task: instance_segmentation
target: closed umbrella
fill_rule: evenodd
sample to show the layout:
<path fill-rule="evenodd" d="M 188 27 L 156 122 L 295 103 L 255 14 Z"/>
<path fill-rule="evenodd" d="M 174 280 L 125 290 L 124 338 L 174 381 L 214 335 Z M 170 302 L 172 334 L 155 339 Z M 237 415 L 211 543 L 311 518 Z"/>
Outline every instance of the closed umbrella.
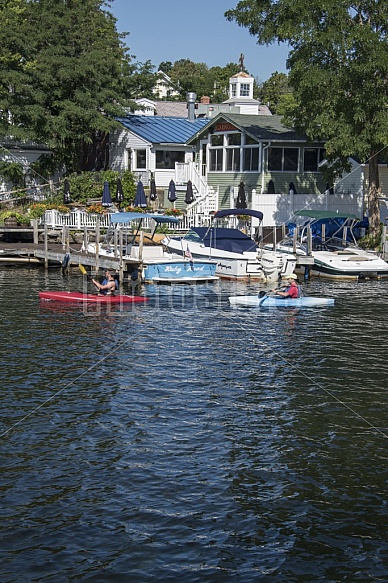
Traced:
<path fill-rule="evenodd" d="M 275 188 L 274 181 L 271 179 L 268 184 L 268 194 L 275 194 Z"/>
<path fill-rule="evenodd" d="M 103 188 L 102 201 L 102 206 L 107 207 L 108 207 L 112 205 L 112 201 L 111 197 L 109 184 L 107 180 L 106 182 L 105 180 Z"/>
<path fill-rule="evenodd" d="M 117 179 L 116 190 L 116 197 L 115 201 L 120 205 L 124 200 L 124 196 L 123 191 L 121 180 L 120 178 Z"/>
<path fill-rule="evenodd" d="M 64 183 L 64 187 L 63 200 L 64 204 L 68 204 L 71 202 L 70 189 L 69 183 L 68 179 L 65 179 Z"/>
<path fill-rule="evenodd" d="M 140 179 L 137 185 L 136 194 L 134 204 L 135 207 L 146 207 L 147 203 L 143 184 L 141 180 Z"/>
<path fill-rule="evenodd" d="M 187 185 L 185 199 L 186 204 L 190 204 L 194 201 L 194 197 L 193 192 L 192 182 L 189 180 L 187 183 Z"/>
<path fill-rule="evenodd" d="M 156 179 L 152 178 L 150 184 L 150 199 L 151 201 L 155 201 L 157 199 L 156 184 L 155 180 Z"/>
<path fill-rule="evenodd" d="M 168 190 L 168 200 L 171 202 L 175 202 L 177 199 L 176 193 L 176 189 L 175 182 L 171 179 Z"/>
<path fill-rule="evenodd" d="M 295 186 L 293 182 L 290 182 L 289 185 L 289 194 L 297 194 L 297 192 Z"/>
<path fill-rule="evenodd" d="M 236 204 L 236 208 L 241 209 L 246 209 L 247 207 L 246 197 L 245 192 L 245 186 L 243 182 L 241 180 L 239 187 L 239 189 Z"/>

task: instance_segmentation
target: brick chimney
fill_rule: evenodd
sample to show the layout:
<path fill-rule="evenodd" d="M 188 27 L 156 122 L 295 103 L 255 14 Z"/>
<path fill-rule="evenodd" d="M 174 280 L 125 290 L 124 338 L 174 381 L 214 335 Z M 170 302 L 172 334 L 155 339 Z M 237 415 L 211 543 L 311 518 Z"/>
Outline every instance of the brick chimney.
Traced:
<path fill-rule="evenodd" d="M 210 104 L 210 97 L 206 96 L 202 96 L 200 100 L 200 103 L 203 104 Z"/>

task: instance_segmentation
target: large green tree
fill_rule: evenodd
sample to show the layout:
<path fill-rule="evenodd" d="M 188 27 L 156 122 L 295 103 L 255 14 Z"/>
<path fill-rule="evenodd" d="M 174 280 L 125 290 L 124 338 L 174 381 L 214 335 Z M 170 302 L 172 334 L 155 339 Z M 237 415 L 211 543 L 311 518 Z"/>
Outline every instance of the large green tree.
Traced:
<path fill-rule="evenodd" d="M 290 70 L 289 81 L 294 90 L 295 104 L 288 118 L 296 128 L 304 131 L 312 139 L 326 139 L 326 148 L 328 159 L 337 161 L 338 168 L 346 169 L 346 159 L 350 156 L 356 156 L 369 164 L 368 208 L 371 233 L 376 234 L 379 228 L 379 177 L 378 160 L 386 151 L 388 140 L 388 4 L 385 0 L 362 0 L 355 2 L 348 0 L 311 0 L 307 3 L 303 0 L 241 0 L 233 10 L 228 11 L 225 15 L 228 20 L 235 20 L 257 38 L 259 44 L 269 44 L 273 42 L 287 42 L 291 50 L 287 64 Z"/>
<path fill-rule="evenodd" d="M 271 111 L 271 113 L 281 115 L 284 113 L 286 105 L 292 103 L 292 89 L 289 84 L 288 77 L 285 73 L 279 73 L 275 71 L 268 80 L 263 83 L 259 93 L 261 102 L 267 105 Z"/>
<path fill-rule="evenodd" d="M 95 0 L 3 0 L 0 9 L 0 69 L 1 87 L 0 91 L 1 129 L 3 134 L 29 138 L 49 145 L 69 171 L 82 169 L 93 164 L 88 157 L 104 159 L 105 141 L 109 131 L 116 127 L 115 116 L 122 114 L 130 91 L 129 82 L 134 66 L 120 35 L 116 29 L 116 20 L 105 8 L 111 1 Z M 97 142 L 101 142 L 99 147 L 90 147 Z"/>
<path fill-rule="evenodd" d="M 155 73 L 155 67 L 149 60 L 144 63 L 136 63 L 136 64 L 131 73 L 128 83 L 129 92 L 132 99 L 143 98 L 154 99 L 155 97 L 153 91 L 157 81 L 157 73 Z"/>
<path fill-rule="evenodd" d="M 160 68 L 165 67 L 161 70 L 168 68 L 168 74 L 180 89 L 180 99 L 186 100 L 186 92 L 195 92 L 199 98 L 203 96 L 209 96 L 214 103 L 219 103 L 228 99 L 229 89 L 229 78 L 240 71 L 240 66 L 235 63 L 229 63 L 223 67 L 219 66 L 215 66 L 210 68 L 204 63 L 196 63 L 188 59 L 182 59 L 174 62 L 174 64 L 168 63 L 161 63 Z"/>
<path fill-rule="evenodd" d="M 28 61 L 25 56 L 28 51 L 28 41 L 24 35 L 20 33 L 19 26 L 24 20 L 24 14 L 26 6 L 25 0 L 3 0 L 0 4 L 0 134 L 6 135 L 12 122 L 11 114 L 9 106 L 14 97 L 13 93 L 13 89 L 20 81 L 24 77 L 24 73 L 28 65 Z M 23 134 L 23 130 L 16 125 L 13 134 L 16 138 Z"/>

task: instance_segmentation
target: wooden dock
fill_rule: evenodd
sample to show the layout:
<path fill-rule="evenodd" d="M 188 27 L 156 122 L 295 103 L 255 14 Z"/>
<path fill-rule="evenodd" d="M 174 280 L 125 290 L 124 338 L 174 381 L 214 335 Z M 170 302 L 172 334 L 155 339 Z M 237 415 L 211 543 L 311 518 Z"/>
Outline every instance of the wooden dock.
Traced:
<path fill-rule="evenodd" d="M 134 259 L 124 259 L 120 257 L 106 257 L 102 255 L 81 252 L 82 244 L 70 244 L 69 227 L 54 231 L 47 228 L 38 228 L 36 221 L 33 226 L 29 228 L 21 227 L 12 228 L 0 227 L 0 264 L 16 265 L 21 263 L 43 265 L 46 269 L 50 266 L 55 266 L 63 269 L 67 269 L 80 264 L 89 269 L 92 274 L 98 275 L 100 270 L 111 269 L 116 271 L 119 281 L 123 282 L 127 275 L 130 279 L 130 274 L 141 269 L 141 261 Z M 50 237 L 55 233 L 55 238 Z M 44 242 L 39 242 L 42 238 Z"/>
<path fill-rule="evenodd" d="M 17 265 L 21 264 L 41 266 L 47 268 L 52 267 L 56 267 L 64 269 L 69 269 L 80 264 L 93 274 L 99 275 L 100 270 L 110 269 L 115 270 L 118 275 L 121 282 L 129 275 L 129 272 L 140 268 L 140 262 L 135 260 L 120 260 L 120 258 L 97 256 L 81 252 L 80 248 L 71 247 L 67 248 L 57 243 L 41 244 L 18 242 L 9 243 L 0 241 L 0 265 Z"/>

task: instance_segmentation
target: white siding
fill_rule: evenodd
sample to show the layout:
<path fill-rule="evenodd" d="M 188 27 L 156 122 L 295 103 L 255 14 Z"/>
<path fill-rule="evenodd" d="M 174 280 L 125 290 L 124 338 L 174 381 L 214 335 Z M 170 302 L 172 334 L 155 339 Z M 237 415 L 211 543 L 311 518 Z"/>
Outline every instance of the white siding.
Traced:
<path fill-rule="evenodd" d="M 355 214 L 361 218 L 363 215 L 363 210 L 362 197 L 352 194 L 319 194 L 299 195 L 277 194 L 273 195 L 267 194 L 255 194 L 253 190 L 252 195 L 252 209 L 263 211 L 263 226 L 272 226 L 290 222 L 295 222 L 302 225 L 306 219 L 302 217 L 295 217 L 294 213 L 303 209 L 316 210 L 325 210 L 336 211 L 340 215 L 350 213 Z"/>

